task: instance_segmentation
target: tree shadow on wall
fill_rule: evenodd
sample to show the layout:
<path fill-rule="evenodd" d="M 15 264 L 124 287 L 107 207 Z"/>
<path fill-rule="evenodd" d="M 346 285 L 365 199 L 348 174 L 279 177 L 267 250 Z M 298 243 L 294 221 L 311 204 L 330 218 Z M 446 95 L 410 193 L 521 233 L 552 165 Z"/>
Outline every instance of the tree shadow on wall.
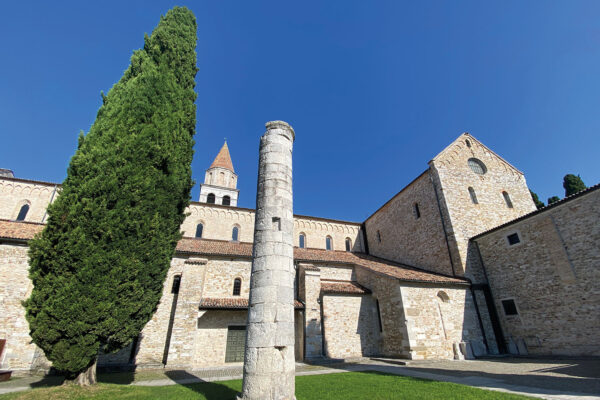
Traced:
<path fill-rule="evenodd" d="M 224 382 L 208 382 L 184 370 L 175 370 L 171 371 L 166 371 L 165 375 L 175 382 L 194 392 L 202 395 L 208 400 L 234 400 L 241 391 L 241 381 L 239 380 Z"/>

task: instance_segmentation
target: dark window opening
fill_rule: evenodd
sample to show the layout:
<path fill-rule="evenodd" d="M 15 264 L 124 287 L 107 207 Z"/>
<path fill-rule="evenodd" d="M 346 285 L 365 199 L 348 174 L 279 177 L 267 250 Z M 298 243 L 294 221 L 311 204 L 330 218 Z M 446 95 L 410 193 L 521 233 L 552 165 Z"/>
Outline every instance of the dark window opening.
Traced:
<path fill-rule="evenodd" d="M 468 190 L 473 204 L 478 204 L 478 202 L 476 194 L 473 188 L 471 187 L 469 187 Z"/>
<path fill-rule="evenodd" d="M 378 229 L 377 234 L 377 238 L 379 243 L 381 243 L 382 239 L 380 231 Z"/>
<path fill-rule="evenodd" d="M 198 238 L 202 238 L 203 230 L 203 224 L 199 223 L 197 226 L 195 237 Z"/>
<path fill-rule="evenodd" d="M 332 238 L 328 236 L 326 238 L 326 250 L 332 250 Z"/>
<path fill-rule="evenodd" d="M 506 191 L 503 191 L 502 194 L 506 203 L 507 207 L 509 208 L 513 208 L 513 205 L 509 195 Z"/>
<path fill-rule="evenodd" d="M 226 205 L 229 206 L 230 204 L 230 200 L 231 202 L 230 196 L 227 196 L 227 195 L 223 197 L 222 201 L 222 205 Z"/>
<path fill-rule="evenodd" d="M 518 315 L 518 313 L 515 302 L 512 298 L 507 300 L 502 300 L 502 304 L 504 311 L 505 315 L 509 316 L 514 315 Z"/>
<path fill-rule="evenodd" d="M 215 204 L 215 194 L 211 193 L 209 193 L 207 197 L 207 203 L 211 204 Z"/>
<path fill-rule="evenodd" d="M 351 245 L 351 240 L 350 238 L 346 238 L 345 241 L 345 247 L 347 252 L 350 252 L 351 251 L 352 243 Z"/>
<path fill-rule="evenodd" d="M 281 219 L 278 217 L 272 217 L 272 227 L 274 231 L 281 231 Z"/>
<path fill-rule="evenodd" d="M 24 204 L 21 208 L 16 219 L 18 221 L 24 221 L 28 212 L 30 207 L 28 204 Z"/>
<path fill-rule="evenodd" d="M 301 248 L 305 248 L 305 236 L 304 234 L 300 234 L 299 237 L 299 247 Z"/>
<path fill-rule="evenodd" d="M 234 280 L 233 291 L 233 295 L 236 296 L 240 296 L 241 290 L 241 279 L 237 278 Z"/>
<path fill-rule="evenodd" d="M 239 232 L 239 228 L 237 227 L 233 227 L 232 234 L 232 240 L 234 241 L 238 241 Z"/>
<path fill-rule="evenodd" d="M 377 317 L 378 318 L 379 330 L 380 332 L 384 331 L 382 329 L 382 323 L 380 309 L 379 303 L 378 299 L 376 299 Z"/>
<path fill-rule="evenodd" d="M 515 233 L 508 235 L 507 238 L 509 245 L 514 245 L 520 243 L 520 239 L 518 233 Z"/>
<path fill-rule="evenodd" d="M 471 146 L 471 143 L 468 139 L 465 141 L 467 146 L 468 147 L 470 148 Z"/>
<path fill-rule="evenodd" d="M 173 279 L 173 281 L 171 293 L 176 294 L 180 293 L 179 292 L 181 280 L 181 275 L 175 275 Z"/>
<path fill-rule="evenodd" d="M 421 215 L 418 203 L 415 203 L 414 205 L 414 209 L 415 215 L 417 219 L 420 218 Z"/>

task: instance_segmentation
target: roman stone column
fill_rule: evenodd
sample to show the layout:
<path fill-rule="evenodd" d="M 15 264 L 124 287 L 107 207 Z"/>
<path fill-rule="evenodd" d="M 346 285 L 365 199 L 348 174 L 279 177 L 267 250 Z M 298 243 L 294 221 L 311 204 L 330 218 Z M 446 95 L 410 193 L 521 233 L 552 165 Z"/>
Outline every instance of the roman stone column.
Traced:
<path fill-rule="evenodd" d="M 266 133 L 260 138 L 259 167 L 251 279 L 243 380 L 242 399 L 249 400 L 282 399 L 295 399 L 294 304 L 293 221 L 292 174 L 292 150 L 295 134 L 291 126 L 282 121 L 273 121 L 266 124 Z"/>

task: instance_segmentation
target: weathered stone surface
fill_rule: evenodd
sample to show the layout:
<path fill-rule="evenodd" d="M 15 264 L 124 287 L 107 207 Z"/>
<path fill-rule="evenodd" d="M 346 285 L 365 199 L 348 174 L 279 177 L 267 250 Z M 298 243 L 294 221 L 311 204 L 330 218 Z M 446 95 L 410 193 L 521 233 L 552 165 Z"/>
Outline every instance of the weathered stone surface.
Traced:
<path fill-rule="evenodd" d="M 295 330 L 293 305 L 294 297 L 293 241 L 292 178 L 292 150 L 294 138 L 294 130 L 287 124 L 280 121 L 266 123 L 267 131 L 260 140 L 259 167 L 253 258 L 259 260 L 259 270 L 253 270 L 251 275 L 250 304 L 261 303 L 263 313 L 249 313 L 246 341 L 246 353 L 249 359 L 245 361 L 242 394 L 242 399 L 294 399 L 295 386 L 294 382 Z M 251 356 L 256 352 L 257 356 L 256 361 Z"/>

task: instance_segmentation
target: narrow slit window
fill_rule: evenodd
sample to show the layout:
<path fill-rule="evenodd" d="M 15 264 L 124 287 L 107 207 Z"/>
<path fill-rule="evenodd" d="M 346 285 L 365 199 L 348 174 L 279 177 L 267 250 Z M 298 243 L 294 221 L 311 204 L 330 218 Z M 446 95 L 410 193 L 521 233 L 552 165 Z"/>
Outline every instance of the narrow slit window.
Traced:
<path fill-rule="evenodd" d="M 379 243 L 383 242 L 382 241 L 382 239 L 380 231 L 378 229 L 377 234 L 377 238 Z"/>
<path fill-rule="evenodd" d="M 172 288 L 171 293 L 176 294 L 180 293 L 179 292 L 181 280 L 181 275 L 175 275 L 173 279 Z"/>
<path fill-rule="evenodd" d="M 234 241 L 238 241 L 239 237 L 239 228 L 236 226 L 234 226 L 232 232 L 232 240 Z"/>
<path fill-rule="evenodd" d="M 203 225 L 204 224 L 201 223 L 197 224 L 197 225 L 195 237 L 198 238 L 202 238 L 203 230 Z"/>
<path fill-rule="evenodd" d="M 419 219 L 421 215 L 418 203 L 414 203 L 414 212 L 416 219 Z"/>
<path fill-rule="evenodd" d="M 233 288 L 233 295 L 236 296 L 240 296 L 241 290 L 241 280 L 240 278 L 236 278 L 234 281 Z"/>
<path fill-rule="evenodd" d="M 469 187 L 468 189 L 472 203 L 474 204 L 478 204 L 478 200 L 475 192 L 473 188 L 474 187 Z"/>
<path fill-rule="evenodd" d="M 329 236 L 327 236 L 326 239 L 326 250 L 332 250 L 332 238 Z"/>
<path fill-rule="evenodd" d="M 301 248 L 305 248 L 306 246 L 306 241 L 305 234 L 301 233 L 299 236 L 299 247 Z"/>
<path fill-rule="evenodd" d="M 382 326 L 382 322 L 381 318 L 380 307 L 378 299 L 377 300 L 376 298 L 377 319 L 378 317 L 379 332 L 381 332 L 383 331 Z"/>
<path fill-rule="evenodd" d="M 507 207 L 509 208 L 513 208 L 513 204 L 508 193 L 505 191 L 503 191 L 502 194 L 506 203 Z"/>
<path fill-rule="evenodd" d="M 352 247 L 352 243 L 350 238 L 346 238 L 345 241 L 345 247 L 347 252 L 350 252 Z"/>
<path fill-rule="evenodd" d="M 30 207 L 28 204 L 24 204 L 20 209 L 20 210 L 16 219 L 18 221 L 24 221 L 28 213 Z"/>

